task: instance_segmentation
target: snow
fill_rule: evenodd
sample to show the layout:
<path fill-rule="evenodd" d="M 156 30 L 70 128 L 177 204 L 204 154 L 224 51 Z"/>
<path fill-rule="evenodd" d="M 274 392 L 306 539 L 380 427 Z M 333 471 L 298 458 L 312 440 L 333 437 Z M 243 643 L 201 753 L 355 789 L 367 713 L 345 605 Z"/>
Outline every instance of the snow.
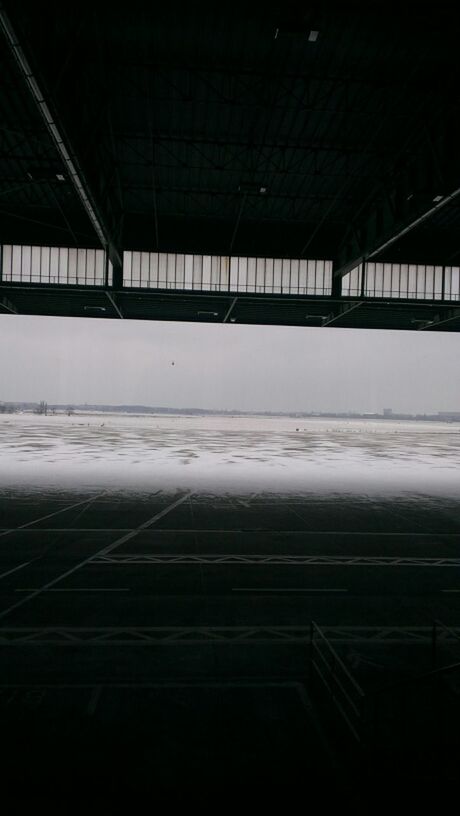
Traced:
<path fill-rule="evenodd" d="M 13 486 L 146 489 L 184 488 L 198 490 L 252 492 L 365 492 L 370 493 L 416 491 L 431 494 L 460 494 L 460 424 L 342 419 L 266 417 L 91 414 L 38 416 L 25 414 L 0 415 L 0 488 Z"/>

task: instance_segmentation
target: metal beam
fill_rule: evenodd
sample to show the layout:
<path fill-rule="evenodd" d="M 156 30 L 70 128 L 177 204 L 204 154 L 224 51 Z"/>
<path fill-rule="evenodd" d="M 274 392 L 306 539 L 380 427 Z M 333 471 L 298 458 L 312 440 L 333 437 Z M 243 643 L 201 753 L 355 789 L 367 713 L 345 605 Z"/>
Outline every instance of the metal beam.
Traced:
<path fill-rule="evenodd" d="M 361 205 L 350 222 L 336 260 L 334 277 L 342 277 L 361 263 L 377 256 L 429 220 L 441 210 L 456 201 L 460 195 L 460 162 L 457 153 L 457 147 L 460 123 L 453 112 L 441 109 L 429 132 L 426 127 L 422 135 L 418 134 L 393 162 L 387 173 L 387 183 L 382 182 Z M 450 191 L 446 186 L 446 179 L 450 179 Z"/>
<path fill-rule="evenodd" d="M 9 299 L 5 297 L 0 297 L 0 307 L 6 310 L 6 312 L 13 314 L 18 314 L 18 310 L 17 309 Z"/>
<path fill-rule="evenodd" d="M 113 307 L 117 313 L 120 319 L 124 319 L 124 316 L 120 308 L 116 302 L 115 297 L 115 296 L 111 294 L 108 290 L 106 290 L 106 294 L 108 299 Z"/>
<path fill-rule="evenodd" d="M 243 192 L 238 208 L 235 225 L 233 231 L 230 242 L 228 254 L 232 256 L 235 241 L 238 229 L 242 215 L 246 202 L 248 194 L 247 192 Z"/>
<path fill-rule="evenodd" d="M 449 316 L 445 318 L 438 314 L 434 316 L 433 320 L 427 320 L 416 330 L 421 331 L 433 329 L 437 329 L 441 325 L 457 320 L 460 320 L 460 309 L 456 309 L 452 310 L 449 310 L 448 314 Z"/>
<path fill-rule="evenodd" d="M 201 82 L 205 76 L 207 84 L 211 75 L 214 82 L 219 77 L 231 77 L 237 88 L 233 98 L 240 100 L 239 83 L 247 94 L 254 83 L 254 94 L 259 106 L 263 103 L 260 97 L 260 86 L 262 82 L 271 81 L 280 82 L 280 72 L 278 64 L 246 67 L 242 65 L 230 66 L 223 61 L 212 65 L 208 62 L 200 63 L 196 60 L 179 62 L 176 55 L 168 61 L 155 58 L 148 61 L 136 58 L 142 53 L 138 48 L 135 58 L 130 54 L 126 56 L 122 63 L 115 58 L 108 58 L 107 65 L 112 74 L 118 72 L 117 81 L 122 80 L 133 82 L 132 77 L 138 75 L 142 71 L 151 71 L 177 93 L 182 93 L 182 87 L 176 80 L 180 74 L 187 83 L 185 90 L 190 88 L 190 76 L 195 77 Z M 305 61 L 294 69 L 288 68 L 284 70 L 281 78 L 283 82 L 296 81 L 306 88 L 311 87 L 316 88 L 320 83 L 337 88 L 348 89 L 347 98 L 353 97 L 352 92 L 358 88 L 368 90 L 375 95 L 375 87 L 387 89 L 390 94 L 401 85 L 395 76 L 389 76 L 387 66 L 383 64 L 380 74 L 374 72 L 365 76 L 359 69 L 353 74 L 353 65 L 347 63 L 347 71 L 341 70 L 339 64 L 336 70 L 330 70 L 326 65 L 322 71 L 316 72 L 312 69 L 305 70 Z M 414 75 L 414 86 L 426 90 L 427 84 L 426 77 L 420 78 Z M 289 94 L 298 107 L 297 93 L 293 92 L 289 84 Z M 225 93 L 224 100 L 228 99 Z M 171 77 L 172 72 L 175 82 Z"/>
<path fill-rule="evenodd" d="M 150 72 L 144 72 L 144 77 L 145 93 L 147 100 L 145 107 L 147 115 L 148 131 L 148 164 L 150 172 L 149 182 L 151 201 L 151 206 L 153 214 L 153 223 L 155 240 L 154 247 L 158 252 L 160 249 L 160 242 L 158 210 L 157 189 L 158 185 L 157 170 L 157 161 L 156 138 L 154 123 L 154 111 L 156 106 L 154 98 L 152 76 Z M 150 49 L 152 46 L 152 41 L 144 37 L 143 57 L 148 62 Z M 146 13 L 144 11 L 142 17 L 142 21 L 146 32 L 150 31 Z"/>
<path fill-rule="evenodd" d="M 370 259 L 388 247 L 429 218 L 460 195 L 460 187 L 457 187 L 454 191 L 430 208 L 420 216 L 411 221 L 411 222 L 386 241 L 378 246 L 371 252 L 367 254 L 366 259 Z"/>
<path fill-rule="evenodd" d="M 11 53 L 38 112 L 43 121 L 87 215 L 103 247 L 108 253 L 115 267 L 122 264 L 120 254 L 104 219 L 98 208 L 91 190 L 78 163 L 78 159 L 59 121 L 58 117 L 51 112 L 51 101 L 47 99 L 43 90 L 34 74 L 10 20 L 2 4 L 0 2 L 0 25 Z"/>
<path fill-rule="evenodd" d="M 340 312 L 334 315 L 332 318 L 328 319 L 322 323 L 322 328 L 326 327 L 334 323 L 342 317 L 358 308 L 358 307 L 362 305 L 362 301 L 352 303 L 348 308 L 342 308 Z"/>
<path fill-rule="evenodd" d="M 223 147 L 229 150 L 254 150 L 258 151 L 263 148 L 267 150 L 298 150 L 305 154 L 333 154 L 341 158 L 345 156 L 352 156 L 358 159 L 366 155 L 371 159 L 377 158 L 383 160 L 388 156 L 388 152 L 378 147 L 370 148 L 365 143 L 349 145 L 342 143 L 330 143 L 317 140 L 288 137 L 284 139 L 267 137 L 267 139 L 252 140 L 239 138 L 230 134 L 194 135 L 169 130 L 155 132 L 155 139 L 159 144 L 172 145 L 189 145 L 194 148 L 198 145 L 212 148 Z M 116 139 L 135 151 L 134 143 L 145 142 L 149 145 L 151 136 L 147 130 L 126 131 L 118 130 Z"/>
<path fill-rule="evenodd" d="M 169 194 L 176 194 L 194 196 L 208 196 L 213 198 L 232 197 L 233 199 L 238 195 L 238 191 L 233 188 L 221 189 L 209 186 L 205 187 L 204 185 L 200 187 L 189 185 L 172 185 L 170 186 L 162 186 L 157 187 L 157 192 L 162 195 Z M 269 200 L 290 201 L 313 201 L 320 204 L 324 202 L 328 203 L 334 198 L 333 194 L 322 193 L 314 194 L 311 198 L 308 192 L 303 199 L 298 193 L 273 193 L 268 190 L 266 194 L 261 193 L 259 189 L 255 188 L 250 190 L 244 191 L 244 196 L 254 198 L 264 198 Z M 151 193 L 151 185 L 148 183 L 128 183 L 125 184 L 125 190 L 129 192 Z M 343 199 L 345 204 L 349 205 L 354 201 L 350 195 Z"/>
<path fill-rule="evenodd" d="M 243 292 L 239 293 L 174 290 L 157 290 L 131 287 L 118 291 L 105 287 L 31 284 L 3 282 L 0 292 L 0 313 L 41 314 L 51 294 L 53 307 L 49 313 L 83 316 L 91 313 L 104 318 L 134 319 L 142 313 L 144 319 L 196 320 L 232 322 L 232 314 L 238 314 L 238 322 L 269 325 L 273 324 L 332 328 L 350 325 L 357 328 L 379 328 L 403 330 L 448 330 L 460 333 L 460 303 L 450 306 L 439 301 L 415 301 L 399 299 L 353 298 L 339 299 L 332 296 L 277 296 Z M 15 300 L 17 291 L 20 295 L 20 310 L 15 308 Z M 345 318 L 356 309 L 356 314 L 351 322 Z M 366 310 L 363 318 L 358 310 L 361 305 Z M 381 320 L 387 310 L 389 315 L 389 321 Z M 314 304 L 314 311 L 307 315 L 310 304 Z M 13 297 L 13 303 L 4 297 Z"/>
<path fill-rule="evenodd" d="M 238 298 L 236 297 L 235 297 L 232 302 L 225 315 L 223 319 L 223 323 L 226 323 L 228 320 L 237 302 Z"/>

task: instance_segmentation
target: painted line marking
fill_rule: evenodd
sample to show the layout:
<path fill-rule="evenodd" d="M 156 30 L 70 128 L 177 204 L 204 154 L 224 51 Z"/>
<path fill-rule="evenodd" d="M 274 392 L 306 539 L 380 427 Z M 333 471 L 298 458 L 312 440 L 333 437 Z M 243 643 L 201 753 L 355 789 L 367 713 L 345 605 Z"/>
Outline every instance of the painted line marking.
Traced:
<path fill-rule="evenodd" d="M 58 583 L 90 562 L 95 557 L 107 554 L 126 541 L 132 538 L 145 528 L 151 525 L 185 501 L 191 497 L 194 493 L 190 492 L 174 502 L 162 511 L 154 516 L 134 531 L 118 539 L 110 545 L 101 549 L 96 553 L 88 557 L 40 588 L 31 592 L 28 596 L 11 605 L 0 613 L 0 620 L 5 617 L 13 611 L 53 587 Z"/>
<path fill-rule="evenodd" d="M 198 680 L 186 682 L 181 682 L 166 678 L 163 682 L 149 683 L 138 683 L 134 682 L 124 683 L 104 683 L 103 689 L 137 689 L 182 688 L 271 688 L 294 688 L 298 685 L 297 681 L 288 680 L 272 681 L 267 680 L 266 676 L 256 677 L 252 680 L 235 680 L 229 681 L 225 680 L 211 681 Z M 58 689 L 93 689 L 94 685 L 90 683 L 18 683 L 0 684 L 0 689 L 33 689 L 37 688 L 53 690 Z"/>
<path fill-rule="evenodd" d="M 51 588 L 42 591 L 45 592 L 112 592 L 122 592 L 131 591 L 130 588 Z M 14 591 L 19 592 L 35 592 L 40 591 L 40 588 L 18 588 Z"/>
<path fill-rule="evenodd" d="M 451 533 L 443 532 L 422 533 L 418 532 L 381 532 L 370 531 L 366 532 L 358 531 L 323 531 L 301 530 L 247 529 L 230 529 L 202 528 L 198 529 L 188 528 L 169 528 L 161 529 L 161 534 L 194 534 L 201 533 L 205 534 L 218 533 L 238 534 L 256 532 L 269 536 L 274 534 L 312 536 L 323 536 L 327 535 L 342 536 L 354 536 L 385 537 L 389 536 L 426 538 L 433 537 L 460 537 L 460 531 Z M 50 528 L 26 529 L 22 527 L 16 528 L 0 528 L 0 536 L 19 531 L 35 533 L 72 533 L 137 532 L 140 528 L 125 527 L 119 528 L 110 528 L 100 527 L 88 528 L 78 527 Z M 38 523 L 39 519 L 28 524 Z"/>
<path fill-rule="evenodd" d="M 80 506 L 84 504 L 89 504 L 95 501 L 105 495 L 106 491 L 93 497 L 76 503 L 39 518 L 21 525 L 18 527 L 8 529 L 1 533 L 0 532 L 0 537 L 3 537 L 9 534 L 29 528 L 33 525 L 62 513 Z"/>
<path fill-rule="evenodd" d="M 98 527 L 91 528 L 75 527 L 69 527 L 59 528 L 57 527 L 47 528 L 42 527 L 35 530 L 29 528 L 23 532 L 36 533 L 80 533 L 118 533 L 136 530 L 132 527 L 112 528 Z M 20 528 L 11 529 L 3 528 L 8 532 L 14 532 Z"/>
<path fill-rule="evenodd" d="M 442 592 L 447 593 L 459 593 L 460 591 L 460 589 L 443 589 Z"/>
<path fill-rule="evenodd" d="M 178 506 L 190 498 L 194 494 L 190 492 L 174 502 L 163 510 L 141 525 L 115 541 L 114 543 L 103 549 L 86 560 L 90 562 L 93 558 L 102 556 L 129 540 L 136 536 L 141 532 L 147 529 Z"/>
<path fill-rule="evenodd" d="M 344 593 L 348 592 L 348 589 L 342 588 L 277 588 L 268 587 L 264 588 L 232 588 L 232 591 L 237 592 L 237 591 L 242 592 L 331 592 Z"/>
<path fill-rule="evenodd" d="M 5 577 L 21 569 L 31 563 L 31 561 L 29 561 L 21 564 L 1 574 L 0 575 L 0 580 Z"/>
<path fill-rule="evenodd" d="M 196 534 L 201 533 L 205 534 L 226 533 L 237 534 L 246 533 L 250 534 L 254 532 L 268 536 L 273 535 L 322 536 L 332 535 L 337 536 L 352 536 L 385 537 L 389 536 L 422 538 L 427 537 L 456 537 L 460 538 L 460 531 L 451 533 L 441 532 L 424 533 L 414 532 L 379 532 L 369 531 L 365 532 L 359 531 L 335 531 L 331 530 L 325 531 L 303 530 L 265 529 L 259 527 L 255 528 L 196 528 L 184 527 L 182 528 L 162 528 L 159 532 L 166 534 Z M 102 528 L 98 528 L 95 532 L 104 530 Z M 77 531 L 82 531 L 77 528 Z"/>

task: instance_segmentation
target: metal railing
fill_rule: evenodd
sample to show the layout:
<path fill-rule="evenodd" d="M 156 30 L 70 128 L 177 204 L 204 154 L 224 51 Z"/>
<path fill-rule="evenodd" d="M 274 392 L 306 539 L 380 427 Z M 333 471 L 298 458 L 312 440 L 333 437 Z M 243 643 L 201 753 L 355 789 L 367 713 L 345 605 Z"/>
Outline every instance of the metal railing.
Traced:
<path fill-rule="evenodd" d="M 373 262 L 362 263 L 346 274 L 342 280 L 342 295 L 348 297 L 369 298 L 410 299 L 436 301 L 460 301 L 460 266 L 450 266 L 401 263 Z"/>
<path fill-rule="evenodd" d="M 330 295 L 332 284 L 332 261 L 319 259 L 248 257 L 136 251 L 124 251 L 123 256 L 123 282 L 126 287 L 164 290 L 272 294 L 295 295 Z"/>
<path fill-rule="evenodd" d="M 1 257 L 1 274 L 0 278 L 3 283 L 86 286 L 112 286 L 113 272 L 112 265 L 103 249 L 88 248 L 12 245 L 4 244 L 2 248 Z"/>
<path fill-rule="evenodd" d="M 384 747 L 412 746 L 416 754 L 426 752 L 431 743 L 439 752 L 443 746 L 450 745 L 454 742 L 460 746 L 460 697 L 449 688 L 449 678 L 460 672 L 460 661 L 452 658 L 451 647 L 445 657 L 447 661 L 440 667 L 440 645 L 460 642 L 459 634 L 437 619 L 426 632 L 427 664 L 432 664 L 430 669 L 415 676 L 406 677 L 366 692 L 360 686 L 334 648 L 323 630 L 312 620 L 310 628 L 310 686 L 317 678 L 356 743 Z"/>
<path fill-rule="evenodd" d="M 312 620 L 310 634 L 310 682 L 316 674 L 352 735 L 357 742 L 363 742 L 365 721 L 364 717 L 365 703 L 365 694 L 318 625 Z"/>

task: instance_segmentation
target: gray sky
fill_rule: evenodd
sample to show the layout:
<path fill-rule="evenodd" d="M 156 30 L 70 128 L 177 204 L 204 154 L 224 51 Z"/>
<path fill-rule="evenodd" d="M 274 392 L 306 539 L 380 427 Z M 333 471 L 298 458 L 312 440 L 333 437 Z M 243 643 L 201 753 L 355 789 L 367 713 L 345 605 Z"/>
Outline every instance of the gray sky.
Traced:
<path fill-rule="evenodd" d="M 384 406 L 405 412 L 460 411 L 460 334 L 449 333 L 379 331 L 153 322 L 0 315 L 0 400 L 34 401 L 43 400 L 53 403 L 114 403 L 255 410 L 306 411 L 381 411 Z"/>

